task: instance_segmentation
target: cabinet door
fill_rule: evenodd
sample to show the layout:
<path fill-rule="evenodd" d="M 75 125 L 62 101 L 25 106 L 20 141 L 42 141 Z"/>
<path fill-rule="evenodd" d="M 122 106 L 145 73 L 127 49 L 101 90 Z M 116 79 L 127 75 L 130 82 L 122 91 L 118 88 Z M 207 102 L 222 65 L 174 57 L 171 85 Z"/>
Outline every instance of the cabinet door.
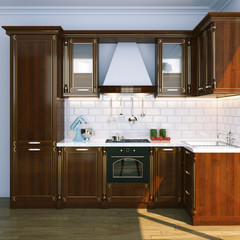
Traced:
<path fill-rule="evenodd" d="M 63 155 L 63 207 L 79 207 L 83 206 L 88 207 L 99 207 L 102 199 L 102 169 L 101 148 L 64 148 Z"/>
<path fill-rule="evenodd" d="M 54 64 L 53 54 L 56 43 L 56 39 L 51 35 L 18 35 L 13 38 L 12 52 L 13 62 L 12 68 L 13 78 L 13 92 L 12 90 L 13 98 L 12 102 L 13 104 L 13 128 L 14 140 L 18 142 L 25 142 L 34 141 L 47 142 L 51 143 L 52 139 L 53 129 L 53 72 Z"/>
<path fill-rule="evenodd" d="M 162 39 L 158 41 L 158 95 L 181 95 L 185 93 L 186 85 L 185 77 L 186 51 L 186 46 L 185 39 Z"/>
<path fill-rule="evenodd" d="M 207 75 L 207 38 L 206 31 L 204 31 L 198 38 L 198 76 L 198 80 L 197 91 L 199 95 L 203 94 L 205 90 L 206 81 Z"/>
<path fill-rule="evenodd" d="M 191 152 L 185 149 L 184 152 L 184 171 L 183 175 L 184 183 L 184 199 L 185 207 L 187 211 L 190 216 L 193 216 L 195 212 L 195 166 L 194 153 Z"/>
<path fill-rule="evenodd" d="M 214 41 L 215 41 L 213 29 L 212 27 L 211 27 L 202 32 L 198 39 L 198 78 L 197 91 L 198 95 L 210 94 L 213 93 L 214 84 L 215 78 L 215 54 Z"/>
<path fill-rule="evenodd" d="M 64 54 L 64 65 L 65 63 L 64 70 L 64 96 L 98 96 L 97 85 L 98 85 L 97 80 L 98 76 L 97 61 L 97 40 L 95 39 L 90 40 L 72 39 L 67 39 Z"/>
<path fill-rule="evenodd" d="M 240 60 L 239 62 L 240 56 L 240 21 L 223 21 L 221 22 L 215 22 L 216 29 L 215 30 L 215 41 L 216 63 L 216 87 L 214 91 L 216 93 L 235 93 L 240 94 Z"/>
<path fill-rule="evenodd" d="M 21 147 L 14 149 L 13 158 L 13 163 L 11 167 L 11 207 L 24 207 L 28 208 L 35 207 L 56 207 L 56 154 L 54 150 L 50 147 Z"/>
<path fill-rule="evenodd" d="M 154 196 L 155 206 L 178 206 L 181 202 L 181 173 L 180 152 L 180 148 L 155 148 L 154 165 Z"/>

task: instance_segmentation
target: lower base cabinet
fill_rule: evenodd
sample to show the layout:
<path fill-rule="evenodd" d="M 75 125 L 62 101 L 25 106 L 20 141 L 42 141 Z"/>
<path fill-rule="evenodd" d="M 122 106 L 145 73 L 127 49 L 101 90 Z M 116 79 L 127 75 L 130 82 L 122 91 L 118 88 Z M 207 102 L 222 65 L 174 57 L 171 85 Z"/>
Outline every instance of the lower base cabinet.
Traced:
<path fill-rule="evenodd" d="M 196 169 L 196 211 L 192 218 L 193 220 L 193 225 L 229 225 L 240 224 L 240 153 L 195 153 Z"/>
<path fill-rule="evenodd" d="M 62 196 L 60 196 L 62 205 L 62 207 L 100 207 L 102 200 L 102 165 L 101 148 L 73 148 L 67 147 L 69 148 L 64 148 L 62 154 L 63 158 L 62 165 L 62 183 L 58 182 L 60 183 L 62 188 Z M 60 187 L 59 189 L 60 193 L 61 191 Z"/>
<path fill-rule="evenodd" d="M 148 206 L 149 200 L 149 184 L 147 183 L 107 183 L 107 207 L 131 208 L 135 207 L 136 208 L 145 208 Z"/>
<path fill-rule="evenodd" d="M 154 207 L 178 207 L 182 206 L 182 193 L 181 188 L 182 190 L 181 163 L 181 148 L 173 147 L 167 147 L 165 148 L 159 147 L 154 149 L 154 153 L 153 176 L 153 193 Z"/>
<path fill-rule="evenodd" d="M 56 162 L 56 153 L 52 147 L 41 147 L 43 146 L 31 147 L 28 146 L 24 147 L 18 147 L 14 149 L 12 158 L 11 167 L 11 189 L 10 208 L 55 208 L 57 203 L 56 178 L 57 175 L 56 172 L 57 167 Z"/>

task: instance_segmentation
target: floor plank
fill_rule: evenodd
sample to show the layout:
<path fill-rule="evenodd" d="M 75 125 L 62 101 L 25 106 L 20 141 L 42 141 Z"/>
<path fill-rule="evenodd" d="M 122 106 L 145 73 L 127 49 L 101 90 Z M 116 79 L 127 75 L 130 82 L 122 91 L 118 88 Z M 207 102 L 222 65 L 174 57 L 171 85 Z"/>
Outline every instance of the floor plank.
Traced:
<path fill-rule="evenodd" d="M 68 239 L 75 240 L 121 240 L 125 239 L 130 240 L 144 240 L 157 239 L 162 240 L 166 239 L 191 240 L 205 239 L 212 240 L 240 240 L 240 226 L 192 226 L 191 221 L 184 209 L 156 209 L 152 210 L 144 209 L 9 209 L 9 198 L 0 198 L 0 240 L 64 240 Z"/>

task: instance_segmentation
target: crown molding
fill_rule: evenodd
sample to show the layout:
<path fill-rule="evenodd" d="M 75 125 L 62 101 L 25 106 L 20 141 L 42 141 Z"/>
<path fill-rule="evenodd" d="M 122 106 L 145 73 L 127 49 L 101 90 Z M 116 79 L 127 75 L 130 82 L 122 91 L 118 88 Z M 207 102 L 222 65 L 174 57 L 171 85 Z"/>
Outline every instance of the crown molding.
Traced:
<path fill-rule="evenodd" d="M 2 6 L 0 9 L 0 15 L 17 14 L 23 14 L 30 15 L 34 14 L 45 15 L 51 14 L 55 15 L 66 14 L 100 14 L 98 15 L 107 14 L 109 15 L 114 14 L 124 15 L 128 14 L 147 15 L 152 14 L 159 15 L 157 14 L 165 15 L 172 14 L 201 15 L 205 14 L 212 10 L 208 7 L 195 7 L 191 6 L 187 7 L 152 7 L 154 6 L 149 7 L 143 6 L 121 7 L 103 6 L 105 7 L 97 6 L 93 7 L 87 6 L 77 7 L 71 6 L 73 7 L 53 7 L 55 6 L 49 7 L 43 6 L 34 7 Z"/>

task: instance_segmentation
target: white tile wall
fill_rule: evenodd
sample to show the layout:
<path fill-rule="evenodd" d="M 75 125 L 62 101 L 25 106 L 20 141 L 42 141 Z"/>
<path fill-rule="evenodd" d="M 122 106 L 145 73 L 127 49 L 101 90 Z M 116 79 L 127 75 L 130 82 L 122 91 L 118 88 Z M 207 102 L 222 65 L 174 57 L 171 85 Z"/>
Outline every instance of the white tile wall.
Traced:
<path fill-rule="evenodd" d="M 240 144 L 240 97 L 232 97 L 234 98 L 229 98 L 219 99 L 218 102 L 218 110 L 217 108 L 218 114 L 218 130 L 221 134 L 221 138 L 225 140 L 226 135 L 230 130 L 233 134 L 233 138 L 235 138 L 235 142 L 236 144 Z"/>
<path fill-rule="evenodd" d="M 151 128 L 167 128 L 167 135 L 174 139 L 205 138 L 216 138 L 218 131 L 222 132 L 223 139 L 228 130 L 232 130 L 235 133 L 236 141 L 240 141 L 240 98 L 236 99 L 223 99 L 175 98 L 155 99 L 151 96 L 146 98 L 144 103 L 146 116 L 141 118 L 141 97 L 134 97 L 134 113 L 139 120 L 134 124 L 130 124 L 127 117 L 131 116 L 131 101 L 130 96 L 123 96 L 123 112 L 124 116 L 119 116 L 120 110 L 120 102 L 118 97 L 113 97 L 113 121 L 109 121 L 111 112 L 110 107 L 110 96 L 101 96 L 100 99 L 65 99 L 65 138 L 73 138 L 75 133 L 70 130 L 70 125 L 78 115 L 82 115 L 88 123 L 88 127 L 92 127 L 95 131 L 95 138 L 107 138 L 111 136 L 115 130 L 121 131 L 124 136 L 130 138 L 144 138 L 149 137 L 149 132 Z"/>

